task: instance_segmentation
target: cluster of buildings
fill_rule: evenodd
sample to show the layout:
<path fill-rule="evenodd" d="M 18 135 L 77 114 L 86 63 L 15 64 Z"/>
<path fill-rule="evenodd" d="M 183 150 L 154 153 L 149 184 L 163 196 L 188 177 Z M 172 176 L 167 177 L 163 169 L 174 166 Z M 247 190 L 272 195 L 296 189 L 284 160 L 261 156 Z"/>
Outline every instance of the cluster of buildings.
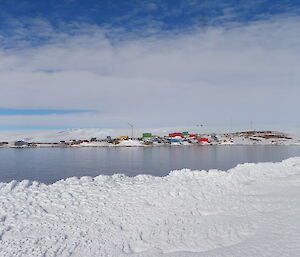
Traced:
<path fill-rule="evenodd" d="M 128 140 L 129 141 L 136 140 L 141 142 L 146 145 L 159 144 L 173 144 L 177 143 L 180 144 L 184 143 L 195 144 L 199 143 L 202 144 L 209 144 L 214 142 L 218 142 L 218 137 L 214 134 L 209 135 L 197 134 L 191 134 L 188 132 L 174 132 L 164 136 L 158 136 L 154 135 L 151 133 L 143 133 L 141 137 L 135 138 L 130 138 L 127 136 L 120 136 L 122 137 L 112 139 L 111 137 L 107 137 L 106 139 L 98 140 L 101 141 L 105 141 L 109 143 L 116 144 L 114 145 L 120 144 L 120 142 Z M 94 141 L 97 141 L 95 137 Z M 90 142 L 92 142 L 93 140 L 92 138 Z"/>
<path fill-rule="evenodd" d="M 73 146 L 79 145 L 80 146 L 97 146 L 97 143 L 103 143 L 98 146 L 104 146 L 103 142 L 109 145 L 120 146 L 130 146 L 130 143 L 132 143 L 132 146 L 137 146 L 140 144 L 141 146 L 154 145 L 177 145 L 200 144 L 211 144 L 219 142 L 218 137 L 214 133 L 210 135 L 204 134 L 197 134 L 186 132 L 175 132 L 164 136 L 158 136 L 151 133 L 143 133 L 141 137 L 135 138 L 130 138 L 127 136 L 122 136 L 118 138 L 112 138 L 109 136 L 105 139 L 92 138 L 89 140 L 70 140 L 63 143 Z"/>
<path fill-rule="evenodd" d="M 213 142 L 218 142 L 218 137 L 214 134 L 209 135 L 191 134 L 188 132 L 173 132 L 175 133 L 171 133 L 166 136 L 154 136 L 150 133 L 143 133 L 142 138 L 143 141 L 147 143 L 151 142 L 155 144 L 163 143 L 168 144 L 209 144 Z"/>
<path fill-rule="evenodd" d="M 9 142 L 1 142 L 2 146 L 6 146 L 15 148 L 34 147 L 53 147 L 86 146 L 140 146 L 163 145 L 175 145 L 204 144 L 212 144 L 219 141 L 215 134 L 207 135 L 203 135 L 186 132 L 175 132 L 164 136 L 157 136 L 150 133 L 143 133 L 141 137 L 135 138 L 130 138 L 127 136 L 121 136 L 117 138 L 113 138 L 110 136 L 108 136 L 104 139 L 99 139 L 95 137 L 88 139 L 81 140 L 77 139 L 63 140 L 59 142 L 53 143 L 29 142 L 21 141 Z"/>

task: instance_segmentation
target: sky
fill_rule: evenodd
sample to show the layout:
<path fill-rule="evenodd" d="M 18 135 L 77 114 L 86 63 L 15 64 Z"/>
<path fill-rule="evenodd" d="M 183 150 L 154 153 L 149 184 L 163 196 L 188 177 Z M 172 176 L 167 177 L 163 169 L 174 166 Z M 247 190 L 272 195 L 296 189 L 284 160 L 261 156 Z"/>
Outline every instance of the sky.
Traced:
<path fill-rule="evenodd" d="M 213 126 L 239 126 L 252 124 L 276 126 L 281 125 L 300 125 L 300 100 L 300 1 L 290 0 L 181 0 L 129 1 L 73 0 L 0 0 L 0 130 L 68 128 L 86 127 L 113 128 L 128 127 L 128 121 L 139 127 L 194 126 L 198 124 Z"/>

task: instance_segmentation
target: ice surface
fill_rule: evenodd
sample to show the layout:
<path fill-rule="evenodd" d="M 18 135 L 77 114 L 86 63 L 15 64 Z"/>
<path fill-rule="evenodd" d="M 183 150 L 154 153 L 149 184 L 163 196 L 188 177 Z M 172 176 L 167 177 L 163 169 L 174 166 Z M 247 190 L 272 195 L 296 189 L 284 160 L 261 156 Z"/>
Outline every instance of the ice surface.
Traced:
<path fill-rule="evenodd" d="M 226 172 L 217 170 L 203 171 L 184 170 L 172 171 L 167 177 L 155 177 L 147 175 L 140 175 L 132 178 L 120 174 L 109 176 L 70 178 L 48 185 L 26 180 L 20 182 L 0 183 L 0 257 L 15 256 L 83 256 L 87 257 L 104 256 L 184 256 L 256 257 L 269 256 L 291 257 L 300 256 L 300 199 L 300 158 L 296 157 L 277 163 L 242 164 Z"/>

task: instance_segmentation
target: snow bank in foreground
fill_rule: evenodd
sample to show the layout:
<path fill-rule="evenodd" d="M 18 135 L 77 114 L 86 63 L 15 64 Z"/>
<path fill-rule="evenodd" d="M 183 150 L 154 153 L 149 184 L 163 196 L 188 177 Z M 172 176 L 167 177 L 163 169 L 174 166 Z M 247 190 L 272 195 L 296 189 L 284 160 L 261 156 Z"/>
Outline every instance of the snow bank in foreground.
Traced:
<path fill-rule="evenodd" d="M 292 158 L 279 163 L 243 164 L 227 172 L 214 170 L 208 172 L 187 170 L 173 171 L 166 177 L 156 177 L 141 175 L 132 178 L 122 175 L 74 178 L 64 180 L 48 185 L 28 181 L 4 183 L 0 183 L 0 256 L 92 256 L 225 256 L 230 257 L 285 256 L 289 257 L 300 256 L 300 200 L 300 158 Z"/>

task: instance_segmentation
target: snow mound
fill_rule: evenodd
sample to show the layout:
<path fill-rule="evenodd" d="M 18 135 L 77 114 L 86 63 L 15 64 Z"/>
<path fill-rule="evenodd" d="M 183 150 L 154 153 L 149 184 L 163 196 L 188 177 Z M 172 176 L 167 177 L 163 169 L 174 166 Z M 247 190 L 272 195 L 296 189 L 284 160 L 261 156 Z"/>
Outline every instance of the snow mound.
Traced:
<path fill-rule="evenodd" d="M 48 185 L 26 180 L 20 182 L 0 183 L 0 256 L 84 256 L 88 257 L 97 256 L 216 256 L 224 257 L 247 256 L 300 256 L 300 223 L 299 219 L 300 207 L 299 197 L 300 191 L 300 158 L 292 158 L 279 163 L 244 164 L 225 172 L 217 170 L 203 171 L 180 170 L 172 171 L 167 177 L 155 177 L 147 175 L 140 175 L 132 178 L 121 174 L 109 176 L 70 178 Z"/>
<path fill-rule="evenodd" d="M 109 143 L 107 142 L 83 142 L 78 146 L 87 147 L 108 147 L 109 145 Z"/>
<path fill-rule="evenodd" d="M 120 143 L 115 146 L 133 147 L 137 147 L 144 146 L 144 145 L 141 141 L 135 140 L 123 140 L 119 142 Z"/>

